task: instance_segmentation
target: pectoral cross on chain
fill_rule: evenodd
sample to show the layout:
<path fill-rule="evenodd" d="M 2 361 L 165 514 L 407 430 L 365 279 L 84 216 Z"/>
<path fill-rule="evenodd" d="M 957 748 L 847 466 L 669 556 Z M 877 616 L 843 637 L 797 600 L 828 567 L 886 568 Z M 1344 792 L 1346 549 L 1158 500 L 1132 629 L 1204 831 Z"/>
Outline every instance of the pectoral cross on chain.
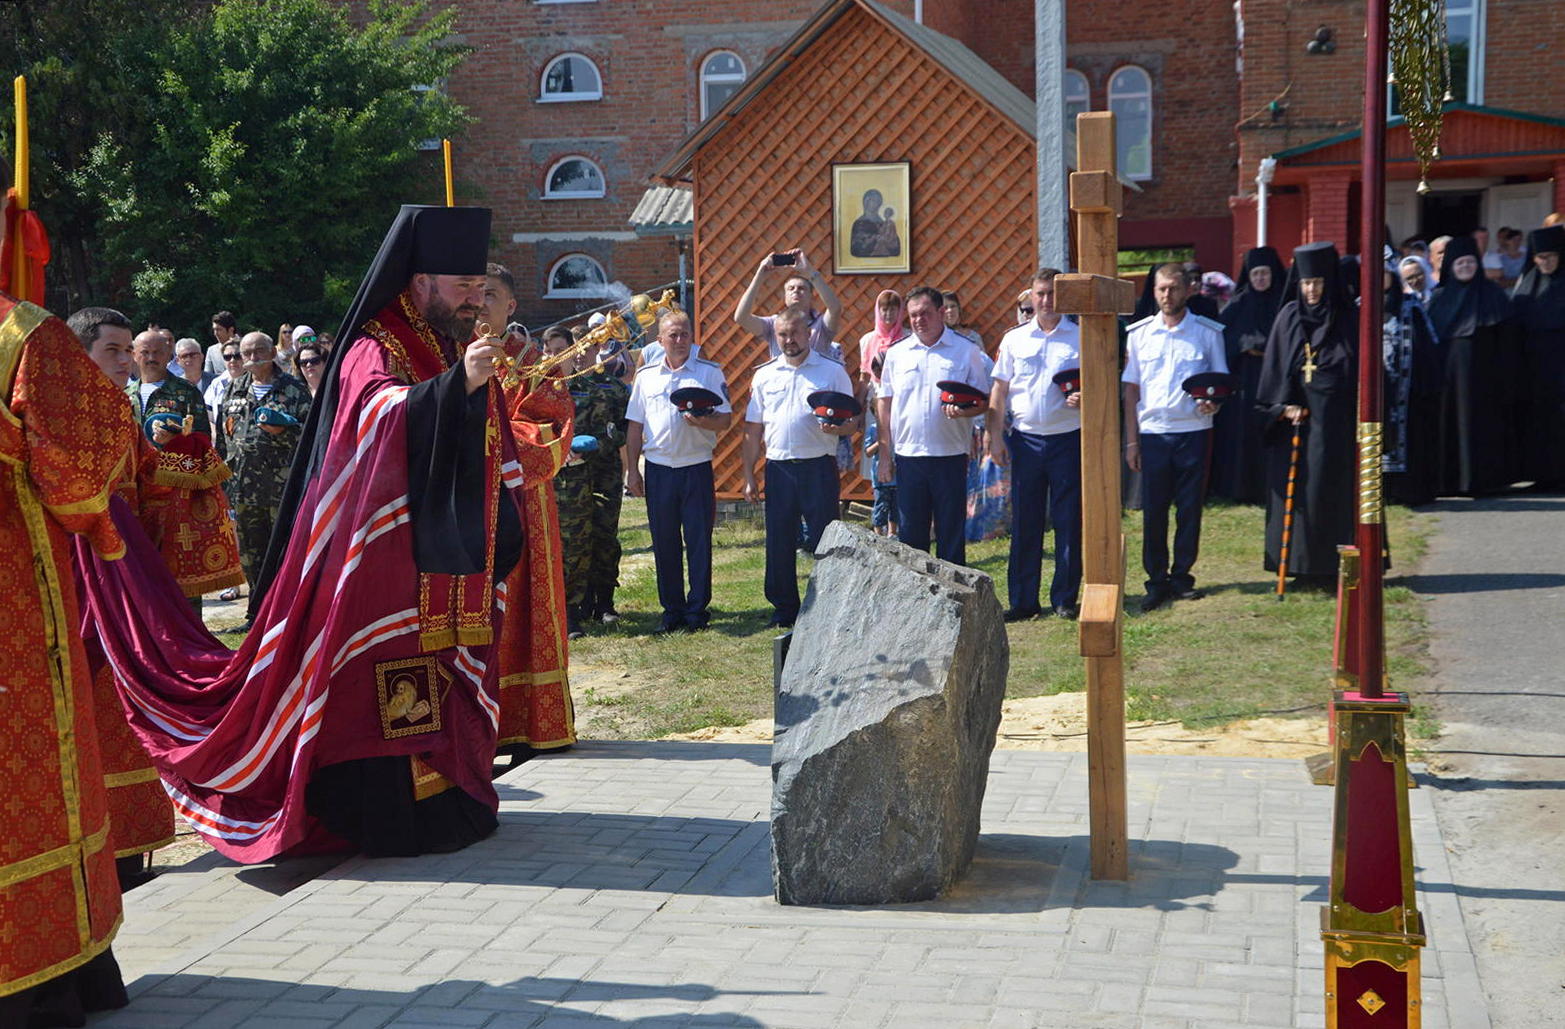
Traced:
<path fill-rule="evenodd" d="M 1307 384 L 1312 383 L 1313 375 L 1318 368 L 1313 359 L 1313 351 L 1309 344 L 1305 343 L 1306 360 L 1302 366 L 1304 381 Z"/>

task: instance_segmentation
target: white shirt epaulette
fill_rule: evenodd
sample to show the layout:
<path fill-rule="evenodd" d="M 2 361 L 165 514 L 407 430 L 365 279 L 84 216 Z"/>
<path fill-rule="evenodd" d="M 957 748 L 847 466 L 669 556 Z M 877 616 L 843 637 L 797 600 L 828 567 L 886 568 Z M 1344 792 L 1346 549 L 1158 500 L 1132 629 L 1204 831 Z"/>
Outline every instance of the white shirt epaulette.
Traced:
<path fill-rule="evenodd" d="M 1195 321 L 1208 327 L 1221 334 L 1225 328 L 1222 323 L 1213 319 L 1198 315 L 1193 315 Z"/>
<path fill-rule="evenodd" d="M 1132 323 L 1126 329 L 1133 330 L 1143 326 L 1149 323 L 1159 316 L 1157 312 L 1142 319 Z"/>
<path fill-rule="evenodd" d="M 691 356 L 689 363 L 706 365 L 720 370 L 722 368 L 717 363 L 701 357 Z"/>
<path fill-rule="evenodd" d="M 752 367 L 752 375 L 760 370 L 776 363 L 782 359 L 780 355 Z"/>
<path fill-rule="evenodd" d="M 662 364 L 661 359 L 658 361 L 642 365 L 636 369 L 635 375 L 638 376 L 647 371 Z"/>

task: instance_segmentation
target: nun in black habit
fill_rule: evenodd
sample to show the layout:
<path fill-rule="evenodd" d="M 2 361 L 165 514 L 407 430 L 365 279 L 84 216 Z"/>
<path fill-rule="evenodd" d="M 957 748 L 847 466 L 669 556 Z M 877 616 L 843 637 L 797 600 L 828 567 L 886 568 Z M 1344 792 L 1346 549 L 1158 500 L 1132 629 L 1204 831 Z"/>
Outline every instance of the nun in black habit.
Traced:
<path fill-rule="evenodd" d="M 1238 289 L 1218 317 L 1223 326 L 1227 366 L 1234 375 L 1237 397 L 1222 405 L 1214 421 L 1211 493 L 1243 503 L 1262 503 L 1266 497 L 1262 440 L 1267 424 L 1255 405 L 1264 351 L 1286 287 L 1284 266 L 1276 250 L 1268 245 L 1247 250 L 1240 272 Z"/>
<path fill-rule="evenodd" d="M 1477 243 L 1470 235 L 1452 238 L 1443 255 L 1439 284 L 1433 292 L 1427 313 L 1446 354 L 1437 423 L 1428 429 L 1437 433 L 1440 494 L 1476 496 L 1507 489 L 1515 479 L 1515 398 L 1519 364 L 1514 337 L 1510 301 L 1502 289 L 1483 274 Z"/>
<path fill-rule="evenodd" d="M 1519 448 L 1521 460 L 1520 477 L 1550 488 L 1565 483 L 1565 276 L 1559 267 L 1565 254 L 1565 226 L 1554 226 L 1533 231 L 1528 238 L 1529 264 L 1512 291 L 1512 302 L 1521 342 L 1521 382 L 1525 391 L 1521 408 Z"/>
<path fill-rule="evenodd" d="M 1279 567 L 1292 442 L 1296 429 L 1300 440 L 1288 561 L 1288 572 L 1326 587 L 1334 581 L 1338 566 L 1337 546 L 1354 541 L 1356 488 L 1357 309 L 1341 279 L 1337 252 L 1331 243 L 1313 243 L 1296 248 L 1285 297 L 1265 347 L 1255 405 L 1265 420 L 1264 441 L 1266 461 L 1267 502 L 1265 568 L 1274 572 Z"/>

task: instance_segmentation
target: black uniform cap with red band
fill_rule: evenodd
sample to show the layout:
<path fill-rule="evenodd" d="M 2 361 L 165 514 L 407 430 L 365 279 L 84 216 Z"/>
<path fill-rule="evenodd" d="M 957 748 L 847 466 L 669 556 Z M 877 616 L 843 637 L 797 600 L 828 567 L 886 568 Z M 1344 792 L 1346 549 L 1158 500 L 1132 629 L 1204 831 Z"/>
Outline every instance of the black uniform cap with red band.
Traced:
<path fill-rule="evenodd" d="M 862 412 L 862 407 L 855 398 L 850 395 L 836 391 L 824 390 L 810 393 L 807 398 L 807 402 L 815 415 L 822 423 L 833 426 L 840 426 L 850 419 L 858 416 Z"/>
<path fill-rule="evenodd" d="M 1233 393 L 1235 387 L 1234 378 L 1230 373 L 1216 372 L 1205 372 L 1190 376 L 1183 381 L 1182 386 L 1188 395 L 1197 400 L 1206 400 L 1215 403 L 1220 403 Z"/>
<path fill-rule="evenodd" d="M 702 387 L 683 387 L 670 393 L 670 400 L 680 411 L 702 416 L 709 414 L 722 404 L 722 398 L 714 392 Z"/>
<path fill-rule="evenodd" d="M 950 404 L 962 409 L 968 409 L 986 402 L 987 395 L 975 387 L 957 380 L 943 380 L 935 384 L 941 391 L 941 404 Z"/>
<path fill-rule="evenodd" d="M 1054 375 L 1052 380 L 1066 396 L 1081 390 L 1081 374 L 1079 368 L 1067 368 Z"/>

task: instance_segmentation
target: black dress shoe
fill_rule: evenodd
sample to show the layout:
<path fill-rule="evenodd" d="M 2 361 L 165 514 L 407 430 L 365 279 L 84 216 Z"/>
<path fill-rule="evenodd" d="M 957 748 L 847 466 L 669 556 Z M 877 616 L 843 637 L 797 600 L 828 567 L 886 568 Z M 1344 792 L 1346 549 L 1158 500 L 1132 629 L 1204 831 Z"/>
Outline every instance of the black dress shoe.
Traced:
<path fill-rule="evenodd" d="M 792 628 L 795 622 L 795 617 L 785 617 L 774 614 L 766 624 L 766 628 Z"/>
<path fill-rule="evenodd" d="M 661 624 L 650 631 L 651 635 L 658 636 L 666 635 L 685 631 L 685 626 L 681 624 L 671 625 L 665 624 Z"/>
<path fill-rule="evenodd" d="M 1079 617 L 1079 610 L 1076 606 L 1068 604 L 1062 604 L 1057 606 L 1053 609 L 1053 613 L 1060 618 L 1073 621 Z"/>
<path fill-rule="evenodd" d="M 1191 601 L 1201 599 L 1205 596 L 1205 592 L 1200 589 L 1192 587 L 1192 588 L 1176 593 L 1174 598 L 1184 601 Z"/>
<path fill-rule="evenodd" d="M 1021 609 L 1013 608 L 1005 611 L 1003 617 L 1004 621 L 1008 623 L 1020 622 L 1034 618 L 1042 612 L 1038 609 Z"/>
<path fill-rule="evenodd" d="M 1140 604 L 1140 611 L 1145 614 L 1164 606 L 1170 602 L 1170 595 L 1166 592 L 1161 590 L 1149 591 Z"/>

